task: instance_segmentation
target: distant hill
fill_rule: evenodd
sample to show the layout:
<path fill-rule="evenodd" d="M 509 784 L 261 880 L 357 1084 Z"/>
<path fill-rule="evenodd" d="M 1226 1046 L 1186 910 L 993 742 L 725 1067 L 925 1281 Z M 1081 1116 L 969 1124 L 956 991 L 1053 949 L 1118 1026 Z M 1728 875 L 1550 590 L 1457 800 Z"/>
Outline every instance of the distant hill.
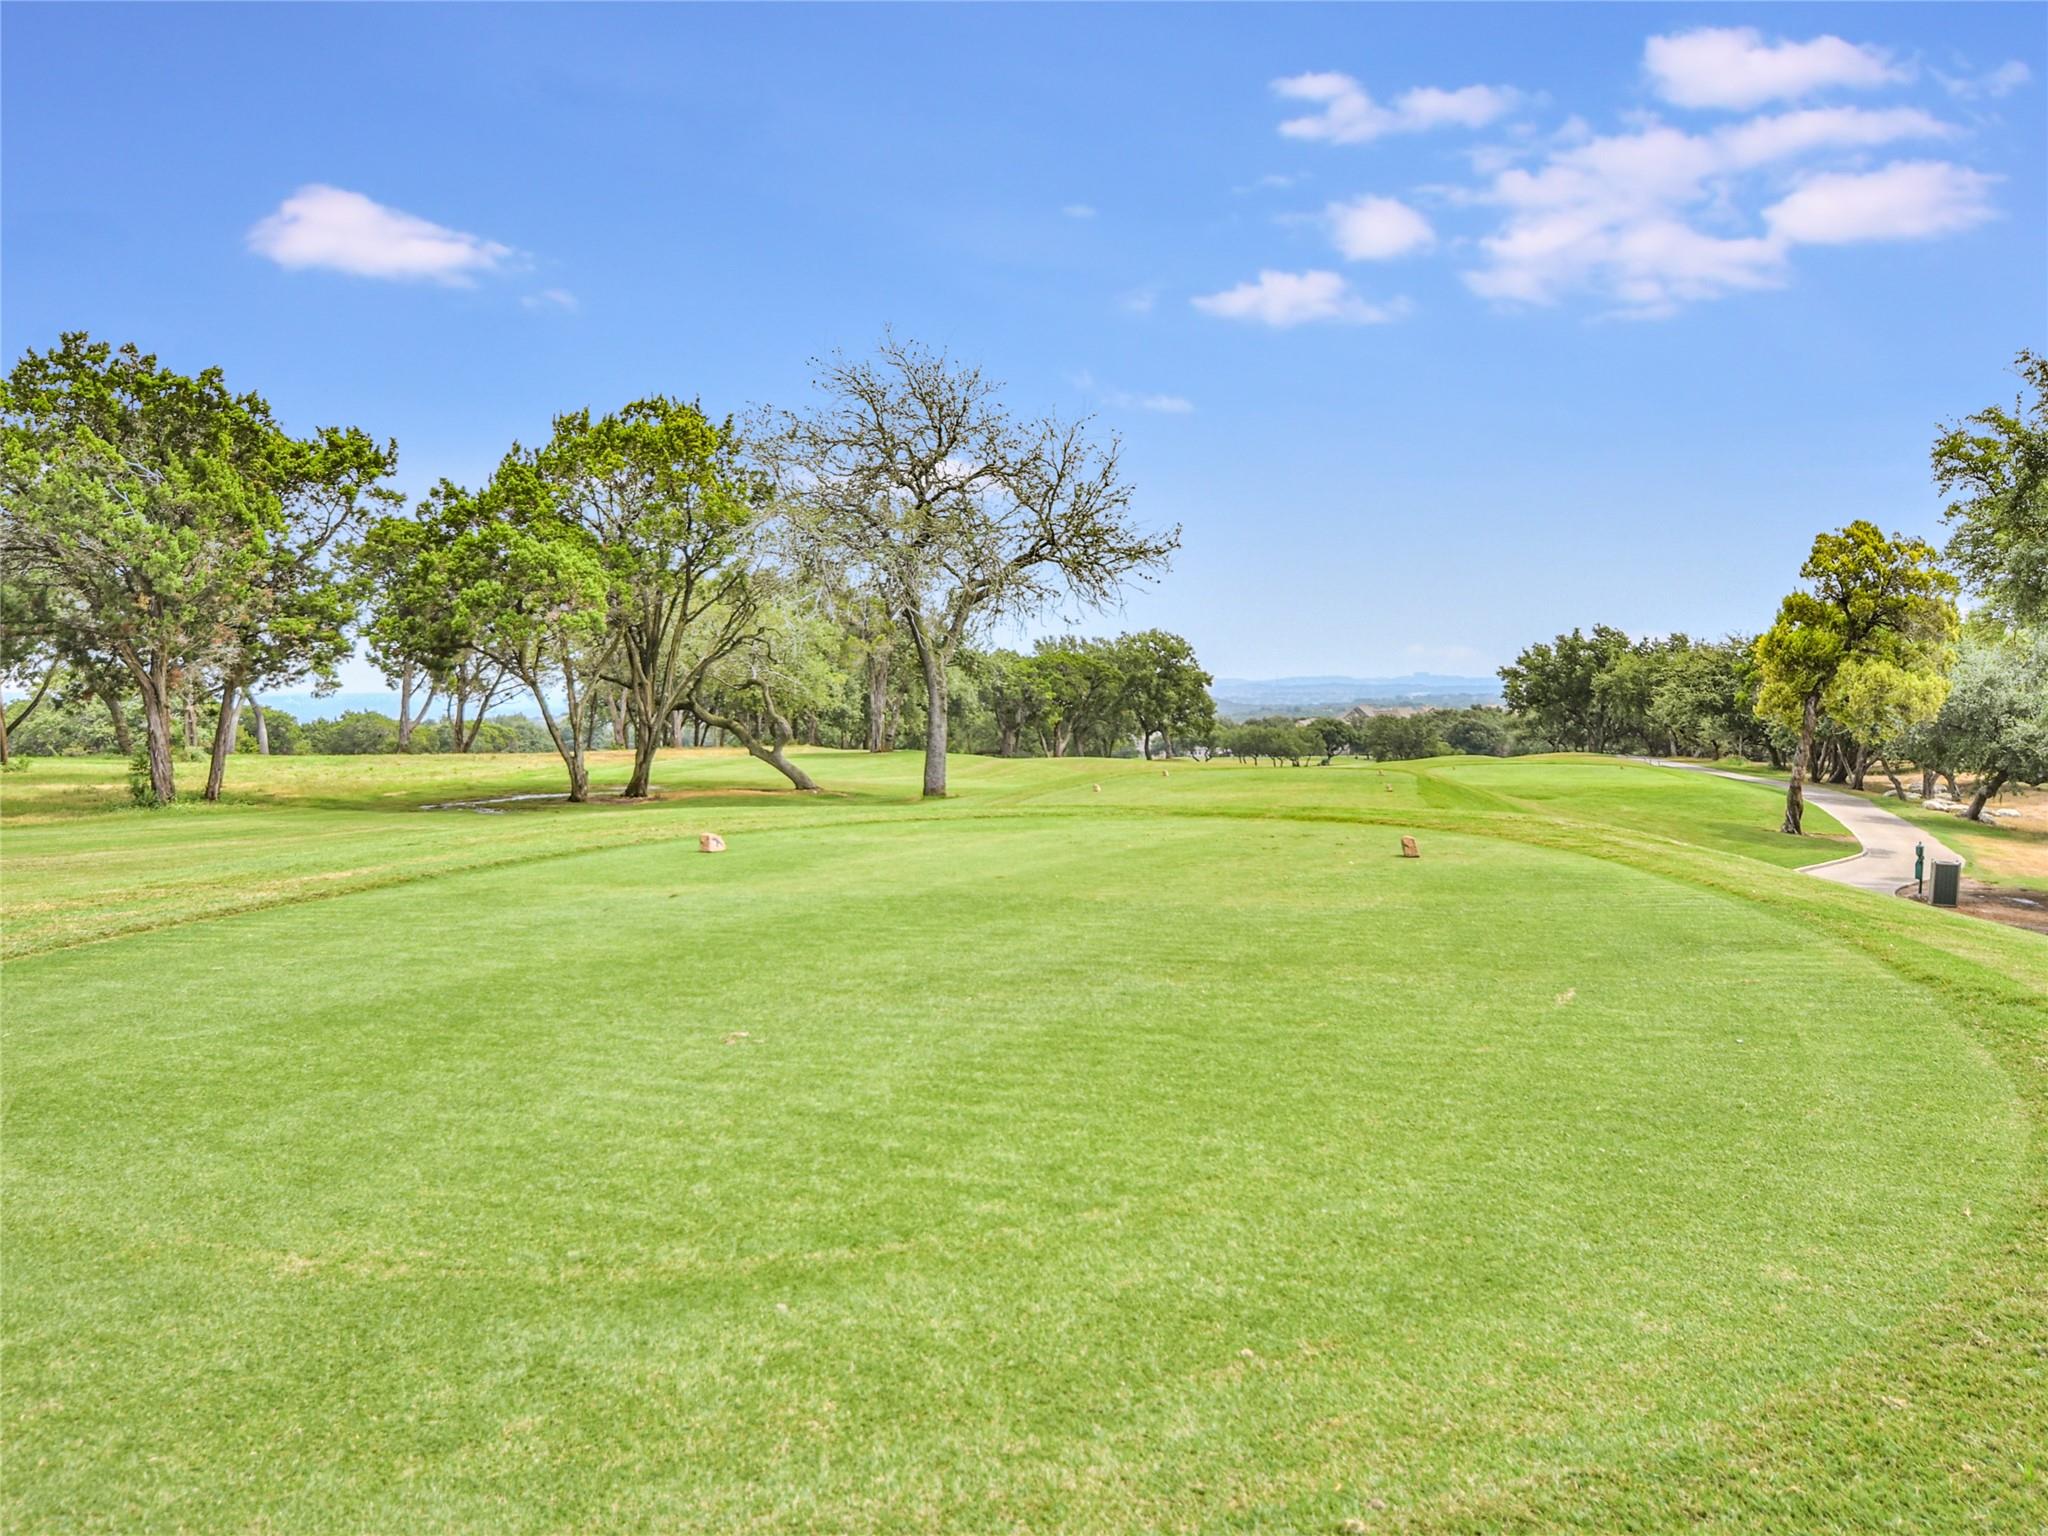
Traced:
<path fill-rule="evenodd" d="M 1216 678 L 1210 689 L 1221 714 L 1236 720 L 1268 714 L 1337 715 L 1362 704 L 1383 708 L 1458 708 L 1501 701 L 1499 679 L 1417 673 L 1401 677 L 1367 678 L 1340 676 L 1309 676 L 1266 679 Z"/>

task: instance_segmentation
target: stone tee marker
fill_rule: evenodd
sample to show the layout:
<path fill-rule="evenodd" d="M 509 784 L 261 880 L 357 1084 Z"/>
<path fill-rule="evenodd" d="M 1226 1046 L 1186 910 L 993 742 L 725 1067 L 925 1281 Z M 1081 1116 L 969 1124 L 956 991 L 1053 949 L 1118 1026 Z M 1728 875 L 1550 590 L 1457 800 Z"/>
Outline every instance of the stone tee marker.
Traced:
<path fill-rule="evenodd" d="M 1419 850 L 1416 839 L 1412 836 L 1404 835 L 1401 839 L 1401 857 L 1410 859 L 1419 858 Z"/>
<path fill-rule="evenodd" d="M 705 833 L 700 835 L 700 852 L 707 853 L 714 853 L 726 851 L 726 844 L 720 835 L 710 833 Z"/>

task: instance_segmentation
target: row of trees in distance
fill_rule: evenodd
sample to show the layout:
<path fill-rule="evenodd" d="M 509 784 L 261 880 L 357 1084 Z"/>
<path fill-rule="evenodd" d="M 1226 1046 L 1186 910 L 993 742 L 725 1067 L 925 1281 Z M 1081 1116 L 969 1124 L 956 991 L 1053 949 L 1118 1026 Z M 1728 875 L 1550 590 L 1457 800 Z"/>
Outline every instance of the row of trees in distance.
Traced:
<path fill-rule="evenodd" d="M 565 412 L 537 447 L 514 442 L 484 486 L 441 483 L 411 509 L 390 486 L 397 446 L 352 426 L 292 437 L 258 395 L 232 391 L 217 368 L 186 377 L 140 351 L 68 333 L 49 352 L 27 352 L 0 385 L 0 673 L 40 679 L 11 719 L 0 709 L 0 749 L 59 680 L 140 714 L 145 799 L 172 801 L 178 715 L 211 698 L 212 743 L 204 796 L 217 799 L 254 692 L 329 679 L 360 633 L 402 698 L 396 742 L 406 748 L 438 695 L 456 749 L 473 747 L 495 700 L 523 691 L 564 764 L 572 800 L 588 795 L 587 754 L 606 716 L 636 753 L 625 796 L 646 795 L 655 752 L 690 723 L 736 741 L 805 790 L 815 786 L 784 751 L 852 648 L 870 677 L 870 737 L 885 733 L 890 684 L 906 655 L 918 680 L 926 794 L 944 794 L 955 674 L 991 627 L 1066 604 L 1089 609 L 1165 569 L 1180 535 L 1139 526 L 1115 439 L 1094 437 L 1085 422 L 1015 415 L 979 370 L 889 337 L 873 357 L 821 359 L 812 409 L 718 418 L 696 402 L 655 394 L 608 414 Z M 1077 643 L 980 663 L 1010 673 L 1002 731 L 1043 734 L 1056 751 L 1115 715 L 1092 695 L 1100 648 Z M 1191 723 L 1192 654 L 1171 636 L 1108 642 L 1159 654 L 1153 686 L 1119 673 L 1117 703 L 1151 742 Z"/>
<path fill-rule="evenodd" d="M 1941 777 L 1956 794 L 1958 774 L 1975 780 L 1965 814 L 1973 818 L 2008 784 L 2048 781 L 2048 359 L 2022 351 L 2016 365 L 2028 393 L 2010 407 L 1992 407 L 1939 430 L 1931 454 L 1951 533 L 1945 550 L 1861 520 L 1818 536 L 1773 624 L 1759 635 L 1704 641 L 1682 635 L 1638 640 L 1604 625 L 1529 646 L 1501 674 L 1507 706 L 1565 750 L 1764 758 L 1791 770 L 1783 830 L 1799 833 L 1809 778 L 1861 787 L 1873 765 L 1905 796 L 1901 765 L 1919 770 L 1923 797 Z M 1965 618 L 1957 600 L 1966 589 L 1976 601 Z"/>

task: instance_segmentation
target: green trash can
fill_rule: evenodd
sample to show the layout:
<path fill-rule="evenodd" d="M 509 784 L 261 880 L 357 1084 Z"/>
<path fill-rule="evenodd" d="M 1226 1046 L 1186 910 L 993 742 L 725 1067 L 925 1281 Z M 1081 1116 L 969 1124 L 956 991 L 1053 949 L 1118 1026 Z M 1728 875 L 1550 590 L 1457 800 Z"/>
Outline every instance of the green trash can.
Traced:
<path fill-rule="evenodd" d="M 1961 863 L 1955 860 L 1935 860 L 1933 867 L 1933 881 L 1932 904 L 1939 907 L 1958 907 Z"/>

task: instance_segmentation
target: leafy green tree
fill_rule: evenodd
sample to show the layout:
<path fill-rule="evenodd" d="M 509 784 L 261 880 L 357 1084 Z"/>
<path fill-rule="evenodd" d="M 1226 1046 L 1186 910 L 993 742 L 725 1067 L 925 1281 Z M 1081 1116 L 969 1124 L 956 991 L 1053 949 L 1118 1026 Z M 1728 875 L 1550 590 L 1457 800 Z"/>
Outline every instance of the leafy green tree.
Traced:
<path fill-rule="evenodd" d="M 301 755 L 309 751 L 305 729 L 292 715 L 272 707 L 259 716 L 253 711 L 244 714 L 236 750 L 251 752 L 260 750 L 266 755 Z M 264 722 L 265 741 L 260 748 L 256 735 L 256 723 L 259 718 Z"/>
<path fill-rule="evenodd" d="M 1786 596 L 1774 626 L 1756 641 L 1755 654 L 1760 681 L 1758 714 L 1795 724 L 1798 732 L 1782 830 L 1793 836 L 1802 832 L 1805 780 L 1811 762 L 1821 703 L 1846 665 L 1882 661 L 1904 669 L 1938 673 L 1946 666 L 1957 628 L 1954 578 L 1939 568 L 1935 550 L 1923 541 L 1903 535 L 1887 538 L 1876 525 L 1857 519 L 1838 532 L 1820 534 L 1800 571 L 1809 588 Z"/>
<path fill-rule="evenodd" d="M 1302 727 L 1320 746 L 1323 763 L 1329 763 L 1337 752 L 1350 749 L 1357 739 L 1352 727 L 1344 721 L 1333 717 L 1318 717 Z"/>
<path fill-rule="evenodd" d="M 1162 568 L 1179 542 L 1178 529 L 1157 536 L 1141 531 L 1130 516 L 1131 490 L 1121 477 L 1118 443 L 1093 441 L 1083 423 L 1017 420 L 1002 406 L 996 386 L 979 372 L 917 346 L 886 338 L 873 361 L 836 356 L 819 362 L 816 383 L 824 398 L 812 414 L 786 417 L 785 451 L 811 514 L 805 525 L 822 553 L 878 595 L 908 634 L 923 673 L 926 711 L 924 794 L 945 795 L 951 664 L 974 632 L 998 618 L 1034 614 L 1063 596 L 1085 605 L 1101 604 L 1129 580 Z"/>
<path fill-rule="evenodd" d="M 1688 642 L 1665 650 L 1656 670 L 1645 720 L 1646 730 L 1675 756 L 1684 748 L 1697 748 L 1707 757 L 1720 757 L 1725 749 L 1743 751 L 1759 734 L 1754 712 L 1749 640 L 1732 638 L 1721 642 Z"/>
<path fill-rule="evenodd" d="M 1355 729 L 1357 750 L 1376 761 L 1407 761 L 1443 755 L 1445 745 L 1438 737 L 1435 722 L 1424 714 L 1404 715 L 1388 713 L 1370 716 L 1359 722 Z"/>
<path fill-rule="evenodd" d="M 1850 781 L 1854 789 L 1863 789 L 1865 761 L 1874 752 L 1896 791 L 1905 793 L 1889 758 L 1915 729 L 1937 718 L 1950 686 L 1948 677 L 1929 668 L 1903 666 L 1886 656 L 1855 658 L 1841 665 L 1824 701 L 1825 714 L 1846 732 L 1857 748 Z"/>
<path fill-rule="evenodd" d="M 530 455 L 530 470 L 562 520 L 579 528 L 591 540 L 609 577 L 612 638 L 602 673 L 620 692 L 634 729 L 634 764 L 623 797 L 640 798 L 649 793 L 653 762 L 672 714 L 690 705 L 713 667 L 761 633 L 762 602 L 755 577 L 773 504 L 771 481 L 751 462 L 749 445 L 732 420 L 714 421 L 695 403 L 654 395 L 598 418 L 585 409 L 556 417 L 550 441 Z"/>
<path fill-rule="evenodd" d="M 398 693 L 397 750 L 402 753 L 412 750 L 414 732 L 425 722 L 444 681 L 434 673 L 428 658 L 447 652 L 453 638 L 406 605 L 428 535 L 416 516 L 392 515 L 377 519 L 348 550 L 348 558 L 367 604 L 368 620 L 361 631 L 369 661 L 379 669 L 388 685 Z"/>
<path fill-rule="evenodd" d="M 1944 513 L 1954 527 L 1947 553 L 1968 584 L 2009 620 L 2021 624 L 2048 624 L 2048 358 L 2023 349 L 2014 365 L 2032 399 L 2018 398 L 2010 408 L 1990 407 L 1941 430 L 1931 451 L 1936 486 L 1951 499 Z"/>
<path fill-rule="evenodd" d="M 1589 637 L 1577 629 L 1525 649 L 1513 664 L 1499 669 L 1507 709 L 1532 721 L 1546 738 L 1571 750 L 1599 752 L 1605 748 L 1605 719 L 1598 679 L 1631 646 L 1626 634 L 1609 626 L 1596 625 Z"/>
<path fill-rule="evenodd" d="M 304 734 L 308 752 L 314 755 L 364 755 L 393 753 L 396 749 L 397 724 L 393 718 L 374 711 L 357 710 L 346 712 L 334 719 L 305 722 Z"/>
<path fill-rule="evenodd" d="M 1305 730 L 1285 719 L 1275 718 L 1245 722 L 1223 733 L 1223 744 L 1235 757 L 1257 764 L 1262 758 L 1270 758 L 1277 762 L 1284 758 L 1296 766 L 1320 752 L 1320 743 Z"/>
<path fill-rule="evenodd" d="M 51 352 L 28 351 L 0 385 L 0 565 L 48 592 L 58 621 L 73 644 L 119 659 L 142 703 L 147 738 L 147 794 L 158 805 L 175 799 L 171 713 L 196 672 L 255 603 L 269 541 L 285 533 L 279 500 L 263 474 L 280 436 L 261 398 L 230 393 L 217 368 L 188 378 L 131 345 L 116 350 L 81 333 L 66 333 Z"/>
<path fill-rule="evenodd" d="M 1123 677 L 1123 704 L 1136 722 L 1144 757 L 1151 759 L 1153 736 L 1160 736 L 1166 757 L 1174 756 L 1174 736 L 1200 732 L 1214 725 L 1214 703 L 1208 691 L 1212 678 L 1199 665 L 1192 645 L 1183 637 L 1156 629 L 1121 636 L 1112 643 L 1113 659 Z"/>
<path fill-rule="evenodd" d="M 1039 712 L 1037 720 L 1047 755 L 1060 759 L 1093 743 L 1104 756 L 1128 719 L 1124 704 L 1126 680 L 1113 647 L 1098 640 L 1061 637 L 1038 641 L 1031 663 L 1038 681 Z"/>
<path fill-rule="evenodd" d="M 995 754 L 1005 758 L 1017 756 L 1024 733 L 1044 717 L 1051 704 L 1046 673 L 1033 659 L 1009 650 L 1000 649 L 986 652 L 962 651 L 967 671 L 979 684 L 996 729 Z"/>
<path fill-rule="evenodd" d="M 1475 706 L 1464 710 L 1442 713 L 1438 718 L 1438 729 L 1446 745 L 1467 755 L 1508 756 L 1514 750 L 1515 736 L 1505 712 L 1497 708 Z"/>
<path fill-rule="evenodd" d="M 589 783 L 586 753 L 593 700 L 593 679 L 617 642 L 609 627 L 611 585 L 601 552 L 586 529 L 560 514 L 548 486 L 535 472 L 532 456 L 515 453 L 503 463 L 487 491 L 474 497 L 444 480 L 424 505 L 418 525 L 425 536 L 402 603 L 411 612 L 435 615 L 437 633 L 522 683 L 534 699 L 550 742 L 565 763 L 572 804 L 587 800 Z M 551 699 L 559 689 L 562 704 L 559 715 Z"/>
<path fill-rule="evenodd" d="M 248 570 L 240 605 L 219 617 L 211 658 L 219 707 L 204 799 L 219 799 L 242 700 L 255 688 L 289 686 L 311 677 L 326 681 L 353 649 L 349 631 L 359 609 L 360 591 L 338 556 L 376 507 L 400 499 L 382 483 L 396 466 L 396 443 L 379 444 L 358 428 L 323 428 L 308 440 L 293 439 L 273 428 L 263 436 L 261 457 L 241 467 L 277 506 Z"/>
<path fill-rule="evenodd" d="M 9 760 L 10 742 L 44 702 L 63 669 L 65 656 L 49 592 L 41 583 L 0 572 L 0 766 Z M 10 716 L 5 697 L 7 687 L 18 683 L 29 693 L 25 702 Z"/>
<path fill-rule="evenodd" d="M 2038 784 L 2048 781 L 2048 632 L 1987 633 L 1973 630 L 1961 650 L 1938 722 L 1950 767 L 1975 774 L 1975 786 L 1964 816 L 1978 821 L 1988 801 L 2011 782 Z"/>

